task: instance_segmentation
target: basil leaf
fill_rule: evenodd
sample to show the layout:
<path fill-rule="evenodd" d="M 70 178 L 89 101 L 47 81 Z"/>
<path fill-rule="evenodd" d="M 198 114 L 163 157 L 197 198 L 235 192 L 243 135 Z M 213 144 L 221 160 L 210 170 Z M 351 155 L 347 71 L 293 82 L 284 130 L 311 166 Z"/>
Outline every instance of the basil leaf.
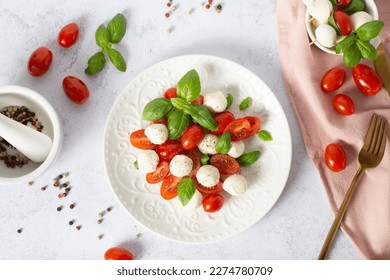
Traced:
<path fill-rule="evenodd" d="M 227 105 L 226 109 L 228 109 L 233 103 L 233 97 L 229 92 L 226 97 L 227 101 Z"/>
<path fill-rule="evenodd" d="M 258 137 L 263 141 L 271 141 L 273 140 L 272 136 L 270 132 L 266 130 L 261 130 L 261 131 L 257 133 Z"/>
<path fill-rule="evenodd" d="M 223 133 L 216 143 L 215 149 L 217 152 L 218 153 L 223 154 L 227 154 L 229 151 L 231 147 L 231 140 L 230 133 L 225 132 L 227 133 Z"/>
<path fill-rule="evenodd" d="M 178 186 L 178 197 L 181 202 L 183 206 L 187 205 L 195 193 L 196 189 L 196 186 L 194 181 L 190 178 L 185 178 L 181 180 Z"/>
<path fill-rule="evenodd" d="M 377 58 L 377 53 L 375 47 L 370 43 L 365 41 L 361 41 L 359 38 L 357 41 L 357 46 L 360 51 L 362 57 L 364 58 L 373 60 Z"/>
<path fill-rule="evenodd" d="M 121 53 L 118 51 L 114 49 L 111 48 L 107 50 L 109 58 L 113 65 L 119 70 L 123 72 L 127 71 L 126 70 L 126 63 Z"/>
<path fill-rule="evenodd" d="M 207 165 L 210 159 L 211 158 L 207 155 L 209 154 L 203 154 L 201 158 L 200 159 L 201 164 L 203 165 Z"/>
<path fill-rule="evenodd" d="M 171 103 L 168 99 L 162 98 L 157 98 L 148 103 L 144 108 L 142 115 L 143 120 L 153 121 L 154 120 L 158 120 L 163 118 L 168 115 L 168 114 L 173 108 L 172 104 Z"/>
<path fill-rule="evenodd" d="M 257 161 L 260 157 L 261 153 L 258 151 L 253 151 L 242 154 L 240 157 L 239 157 L 236 159 L 240 166 L 247 166 L 252 164 Z"/>
<path fill-rule="evenodd" d="M 124 36 L 126 31 L 126 27 L 127 23 L 126 18 L 121 14 L 119 13 L 108 23 L 107 28 L 111 36 L 110 42 L 113 43 L 117 43 L 121 41 Z"/>
<path fill-rule="evenodd" d="M 331 0 L 329 1 L 333 4 L 331 5 L 338 5 L 337 1 L 335 0 Z"/>
<path fill-rule="evenodd" d="M 213 118 L 211 114 L 205 106 L 201 105 L 197 105 L 187 104 L 187 105 L 184 109 L 184 111 L 192 117 L 194 121 L 203 127 L 209 130 L 216 130 L 219 128 L 218 127 Z"/>
<path fill-rule="evenodd" d="M 368 41 L 378 36 L 384 25 L 384 22 L 379 20 L 374 20 L 361 25 L 356 31 L 359 38 L 360 39 L 364 41 Z"/>
<path fill-rule="evenodd" d="M 328 24 L 334 28 L 338 36 L 339 35 L 341 34 L 340 31 L 340 30 L 338 26 L 335 21 L 334 16 L 334 12 L 332 11 L 329 16 L 328 20 Z"/>
<path fill-rule="evenodd" d="M 104 49 L 107 49 L 109 45 L 110 39 L 110 34 L 107 29 L 104 25 L 100 25 L 97 30 L 96 29 L 95 36 L 96 44 L 100 47 Z"/>
<path fill-rule="evenodd" d="M 357 65 L 360 61 L 361 59 L 361 55 L 360 51 L 356 45 L 357 44 L 355 44 L 351 46 L 351 47 L 344 51 L 343 60 L 344 64 L 349 67 L 353 67 Z"/>
<path fill-rule="evenodd" d="M 350 4 L 342 10 L 349 15 L 351 15 L 357 12 L 362 11 L 365 9 L 365 4 L 363 0 L 352 0 Z"/>
<path fill-rule="evenodd" d="M 343 40 L 336 44 L 335 49 L 336 47 L 336 53 L 339 54 L 344 53 L 346 49 L 348 49 L 353 45 L 356 43 L 357 39 L 355 34 L 353 33 L 344 38 Z"/>
<path fill-rule="evenodd" d="M 176 108 L 180 110 L 183 110 L 187 105 L 187 101 L 186 103 L 183 99 L 179 98 L 172 98 L 170 99 L 172 104 L 175 108 Z"/>
<path fill-rule="evenodd" d="M 201 91 L 201 87 L 199 75 L 195 69 L 192 69 L 183 76 L 180 80 L 177 85 L 177 96 L 183 99 L 188 102 L 190 102 L 194 100 L 199 97 Z"/>
<path fill-rule="evenodd" d="M 99 52 L 95 54 L 88 60 L 88 66 L 85 70 L 84 72 L 87 74 L 91 75 L 99 72 L 103 69 L 106 62 L 105 56 L 103 52 Z"/>
<path fill-rule="evenodd" d="M 252 99 L 249 97 L 246 98 L 241 102 L 239 106 L 240 110 L 244 110 L 250 107 L 252 103 Z"/>
<path fill-rule="evenodd" d="M 138 161 L 136 161 L 133 163 L 135 168 L 138 170 L 139 170 L 139 168 Z"/>
<path fill-rule="evenodd" d="M 190 122 L 190 117 L 181 110 L 176 110 L 171 113 L 168 118 L 168 127 L 169 139 L 176 139 L 180 137 L 185 129 L 187 128 Z"/>

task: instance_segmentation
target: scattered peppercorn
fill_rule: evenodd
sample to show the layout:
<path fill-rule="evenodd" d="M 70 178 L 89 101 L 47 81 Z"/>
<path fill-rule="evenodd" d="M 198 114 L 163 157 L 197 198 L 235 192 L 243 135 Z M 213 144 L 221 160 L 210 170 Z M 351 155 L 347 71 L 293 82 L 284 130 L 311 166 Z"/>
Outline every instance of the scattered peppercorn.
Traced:
<path fill-rule="evenodd" d="M 77 225 L 79 226 L 76 226 L 76 230 L 78 230 L 78 232 L 81 228 L 81 225 Z"/>
<path fill-rule="evenodd" d="M 178 8 L 176 6 L 172 6 L 172 11 L 174 11 Z"/>
<path fill-rule="evenodd" d="M 215 10 L 219 13 L 220 13 L 222 9 L 222 5 L 221 4 L 217 4 L 219 5 L 214 6 Z"/>
<path fill-rule="evenodd" d="M 210 5 L 208 4 L 206 4 L 205 7 L 206 9 L 210 9 Z"/>
<path fill-rule="evenodd" d="M 71 219 L 68 223 L 70 226 L 74 224 L 74 221 L 72 220 Z"/>
<path fill-rule="evenodd" d="M 171 3 L 169 2 L 165 5 L 167 5 L 167 7 L 171 7 Z"/>
<path fill-rule="evenodd" d="M 66 188 L 68 185 L 68 183 L 63 183 L 65 184 L 61 184 L 60 187 L 61 188 Z"/>
<path fill-rule="evenodd" d="M 17 233 L 20 233 L 18 234 L 22 233 L 22 228 L 21 228 L 17 230 Z"/>
<path fill-rule="evenodd" d="M 208 0 L 208 4 L 212 4 L 213 0 Z"/>
<path fill-rule="evenodd" d="M 102 234 L 101 233 L 98 237 L 99 241 L 100 240 L 102 239 L 104 235 Z"/>
<path fill-rule="evenodd" d="M 165 17 L 168 18 L 170 17 L 170 14 L 169 13 L 165 13 Z"/>
<path fill-rule="evenodd" d="M 44 187 L 41 187 L 41 191 L 45 191 L 46 190 L 46 186 L 42 186 Z"/>
<path fill-rule="evenodd" d="M 74 203 L 69 206 L 71 208 L 69 209 L 74 209 L 75 205 Z"/>
<path fill-rule="evenodd" d="M 96 222 L 99 224 L 101 224 L 103 220 L 104 219 L 100 219 Z"/>
<path fill-rule="evenodd" d="M 62 192 L 61 194 L 60 192 L 58 195 L 58 199 L 59 197 L 61 199 L 63 196 Z"/>
<path fill-rule="evenodd" d="M 60 207 L 57 207 L 57 211 L 61 211 L 63 207 L 62 206 L 58 206 Z"/>
<path fill-rule="evenodd" d="M 103 217 L 105 213 L 103 210 L 102 212 L 101 212 L 98 214 L 99 218 L 103 218 Z"/>
<path fill-rule="evenodd" d="M 108 212 L 112 211 L 111 210 L 111 208 L 109 207 L 105 210 Z"/>
<path fill-rule="evenodd" d="M 29 181 L 31 182 L 28 182 L 28 186 L 32 186 L 33 185 L 33 181 Z"/>
<path fill-rule="evenodd" d="M 65 193 L 62 193 L 62 197 L 66 197 L 67 195 L 66 191 Z"/>
<path fill-rule="evenodd" d="M 68 188 L 65 188 L 65 192 L 68 192 L 66 193 L 70 192 L 71 188 L 70 187 L 66 187 Z"/>
<path fill-rule="evenodd" d="M 54 187 L 59 187 L 59 182 L 57 181 L 56 180 L 53 184 Z"/>

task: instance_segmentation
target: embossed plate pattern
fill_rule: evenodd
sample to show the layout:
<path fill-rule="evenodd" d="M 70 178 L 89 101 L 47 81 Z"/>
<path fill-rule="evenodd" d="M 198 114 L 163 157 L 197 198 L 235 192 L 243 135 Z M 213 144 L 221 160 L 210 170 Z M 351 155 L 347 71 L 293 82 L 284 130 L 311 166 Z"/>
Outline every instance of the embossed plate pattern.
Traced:
<path fill-rule="evenodd" d="M 283 109 L 271 91 L 261 79 L 245 68 L 231 61 L 217 57 L 201 55 L 190 55 L 168 59 L 149 68 L 132 80 L 125 88 L 116 101 L 107 120 L 104 138 L 104 157 L 106 173 L 113 190 L 123 206 L 132 217 L 151 231 L 172 240 L 191 243 L 208 243 L 228 238 L 240 233 L 255 224 L 271 209 L 284 189 L 289 173 L 291 161 L 291 137 L 289 127 Z M 203 93 L 219 90 L 233 95 L 234 101 L 231 111 L 238 117 L 252 115 L 258 116 L 262 119 L 263 127 L 272 133 L 274 140 L 270 142 L 262 142 L 256 137 L 245 140 L 246 150 L 261 150 L 262 156 L 254 165 L 240 169 L 240 173 L 248 178 L 248 190 L 244 195 L 237 197 L 226 195 L 224 207 L 218 212 L 211 214 L 205 213 L 201 207 L 195 211 L 185 211 L 177 198 L 167 201 L 159 195 L 160 184 L 150 185 L 145 180 L 145 175 L 135 169 L 133 164 L 136 160 L 138 151 L 129 144 L 129 133 L 147 126 L 148 123 L 141 119 L 141 114 L 145 105 L 154 98 L 161 97 L 165 89 L 176 85 L 177 81 L 188 71 L 195 68 L 200 75 Z M 243 112 L 238 109 L 239 102 L 248 96 L 252 97 L 253 102 L 251 107 Z"/>

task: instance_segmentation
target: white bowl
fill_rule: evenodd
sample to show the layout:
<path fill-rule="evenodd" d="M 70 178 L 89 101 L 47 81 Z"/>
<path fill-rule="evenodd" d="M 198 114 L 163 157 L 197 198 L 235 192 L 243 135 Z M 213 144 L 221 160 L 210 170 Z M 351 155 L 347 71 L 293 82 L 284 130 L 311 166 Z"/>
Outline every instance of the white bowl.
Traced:
<path fill-rule="evenodd" d="M 329 48 L 326 47 L 320 44 L 316 39 L 315 35 L 315 31 L 316 27 L 314 26 L 310 20 L 311 16 L 306 10 L 306 17 L 305 15 L 306 25 L 306 29 L 309 36 L 311 40 L 317 47 L 326 52 L 332 54 L 336 54 L 336 52 L 335 47 Z M 365 0 L 365 11 L 371 15 L 372 16 L 374 20 L 378 20 L 378 12 L 377 7 L 374 1 L 375 0 Z M 380 44 L 380 40 L 379 37 L 377 37 L 372 40 L 371 39 L 371 43 L 376 49 L 379 44 Z"/>
<path fill-rule="evenodd" d="M 44 162 L 38 163 L 31 161 L 22 167 L 9 168 L 0 160 L 0 184 L 7 184 L 26 183 L 33 180 L 45 171 L 55 159 L 58 154 L 59 154 L 62 142 L 62 130 L 60 122 L 56 112 L 46 99 L 36 92 L 28 88 L 12 85 L 0 87 L 0 110 L 8 106 L 20 106 L 24 105 L 32 111 L 35 112 L 44 127 L 42 132 L 49 136 L 53 142 L 52 147 L 47 158 Z"/>

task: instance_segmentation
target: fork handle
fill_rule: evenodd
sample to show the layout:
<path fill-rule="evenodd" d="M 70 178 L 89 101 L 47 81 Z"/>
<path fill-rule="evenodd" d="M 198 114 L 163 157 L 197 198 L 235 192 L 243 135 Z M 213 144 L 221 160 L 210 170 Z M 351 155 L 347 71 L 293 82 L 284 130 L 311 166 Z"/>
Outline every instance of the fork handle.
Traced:
<path fill-rule="evenodd" d="M 317 260 L 323 260 L 328 252 L 329 248 L 333 241 L 336 235 L 346 211 L 352 196 L 356 188 L 358 179 L 365 169 L 365 168 L 360 167 L 357 172 L 354 178 L 353 179 L 351 184 L 337 213 L 330 229 L 325 240 Z"/>

